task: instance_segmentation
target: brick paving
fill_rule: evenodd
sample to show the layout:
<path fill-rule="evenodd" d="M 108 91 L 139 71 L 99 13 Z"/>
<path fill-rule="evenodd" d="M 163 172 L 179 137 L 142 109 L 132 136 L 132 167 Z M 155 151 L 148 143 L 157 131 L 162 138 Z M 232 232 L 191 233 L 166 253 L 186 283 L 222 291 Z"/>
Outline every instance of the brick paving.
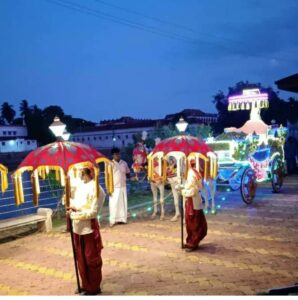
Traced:
<path fill-rule="evenodd" d="M 186 254 L 180 247 L 180 222 L 170 222 L 172 206 L 168 206 L 166 221 L 151 220 L 148 213 L 139 214 L 137 218 L 129 218 L 129 224 L 109 228 L 104 220 L 101 231 L 104 244 L 103 256 L 103 278 L 102 287 L 103 295 L 252 295 L 274 287 L 291 285 L 298 282 L 298 217 L 298 176 L 287 177 L 281 194 L 272 194 L 269 184 L 260 185 L 254 203 L 248 206 L 243 203 L 238 192 L 218 193 L 216 202 L 222 206 L 216 215 L 207 215 L 208 227 L 208 235 L 203 241 L 198 251 Z M 72 295 L 76 287 L 70 239 L 69 234 L 63 233 L 61 227 L 48 234 L 37 233 L 5 243 L 0 244 L 0 295 Z"/>

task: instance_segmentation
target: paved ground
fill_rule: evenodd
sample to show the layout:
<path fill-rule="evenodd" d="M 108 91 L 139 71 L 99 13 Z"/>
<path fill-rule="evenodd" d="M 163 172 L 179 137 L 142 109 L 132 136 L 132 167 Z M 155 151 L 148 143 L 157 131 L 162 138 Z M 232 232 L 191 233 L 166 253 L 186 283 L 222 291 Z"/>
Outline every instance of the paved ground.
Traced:
<path fill-rule="evenodd" d="M 272 194 L 269 185 L 260 187 L 254 204 L 247 206 L 240 199 L 239 192 L 221 193 L 217 196 L 217 201 L 221 208 L 216 215 L 208 215 L 208 235 L 197 252 L 187 253 L 180 249 L 180 233 L 179 222 L 175 223 L 170 222 L 171 213 L 168 209 L 167 221 L 150 220 L 148 212 L 131 219 L 129 225 L 120 225 L 111 229 L 103 222 L 101 231 L 105 247 L 102 254 L 104 259 L 102 289 L 104 295 L 144 294 L 155 295 L 200 295 L 204 294 L 219 295 L 233 295 L 254 294 L 270 288 L 294 284 L 298 281 L 298 217 L 298 177 L 287 177 L 282 194 Z M 36 233 L 13 241 L 0 244 L 0 295 L 10 294 L 51 295 L 72 295 L 76 285 L 74 276 L 72 255 L 69 235 L 61 232 L 61 227 L 51 234 Z"/>

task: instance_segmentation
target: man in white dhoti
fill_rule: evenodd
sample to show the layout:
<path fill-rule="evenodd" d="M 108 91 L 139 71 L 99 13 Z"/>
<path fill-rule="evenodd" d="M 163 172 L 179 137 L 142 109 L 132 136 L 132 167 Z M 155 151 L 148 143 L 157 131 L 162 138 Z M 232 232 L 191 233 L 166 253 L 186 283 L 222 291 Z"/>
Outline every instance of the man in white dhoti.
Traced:
<path fill-rule="evenodd" d="M 120 151 L 118 148 L 112 148 L 112 158 L 113 156 L 112 164 L 113 172 L 114 190 L 113 194 L 109 198 L 109 210 L 110 214 L 109 221 L 111 227 L 118 223 L 127 223 L 127 197 L 126 178 L 130 178 L 130 171 L 126 162 L 121 160 Z"/>

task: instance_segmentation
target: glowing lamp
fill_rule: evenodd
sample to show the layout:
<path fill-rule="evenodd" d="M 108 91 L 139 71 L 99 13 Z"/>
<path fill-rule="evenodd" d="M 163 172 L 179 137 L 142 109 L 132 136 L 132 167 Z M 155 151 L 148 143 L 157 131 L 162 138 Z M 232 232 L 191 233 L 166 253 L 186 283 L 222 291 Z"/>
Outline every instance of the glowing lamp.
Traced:
<path fill-rule="evenodd" d="M 175 124 L 177 125 L 175 125 L 179 132 L 184 132 L 186 129 L 188 125 L 188 124 L 183 118 L 182 116 L 177 123 Z"/>
<path fill-rule="evenodd" d="M 49 127 L 49 128 L 53 133 L 56 137 L 60 137 L 63 136 L 64 131 L 66 127 L 66 125 L 60 121 L 60 118 L 56 116 L 54 119 L 54 121 Z"/>

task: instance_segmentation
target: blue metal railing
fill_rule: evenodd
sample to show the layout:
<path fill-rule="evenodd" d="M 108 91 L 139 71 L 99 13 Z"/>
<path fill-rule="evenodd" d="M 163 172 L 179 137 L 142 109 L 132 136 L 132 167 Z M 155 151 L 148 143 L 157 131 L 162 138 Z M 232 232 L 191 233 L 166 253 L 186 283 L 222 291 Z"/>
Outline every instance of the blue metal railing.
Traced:
<path fill-rule="evenodd" d="M 24 196 L 25 202 L 19 206 L 15 206 L 15 200 L 13 186 L 10 174 L 8 176 L 9 183 L 8 188 L 6 192 L 2 194 L 0 192 L 0 220 L 22 216 L 30 214 L 36 213 L 38 207 L 44 207 L 51 208 L 55 211 L 61 203 L 61 199 L 63 194 L 63 188 L 55 188 L 51 187 L 49 180 L 40 180 L 40 187 L 39 206 L 37 207 L 34 206 L 32 200 L 32 187 L 30 179 L 29 174 L 25 173 L 22 177 L 23 177 L 23 184 Z M 148 188 L 148 182 L 144 181 L 140 186 L 141 190 Z M 104 177 L 100 177 L 99 182 L 102 187 L 105 187 L 104 181 Z M 128 181 L 127 186 L 128 193 L 133 190 L 130 183 Z"/>

